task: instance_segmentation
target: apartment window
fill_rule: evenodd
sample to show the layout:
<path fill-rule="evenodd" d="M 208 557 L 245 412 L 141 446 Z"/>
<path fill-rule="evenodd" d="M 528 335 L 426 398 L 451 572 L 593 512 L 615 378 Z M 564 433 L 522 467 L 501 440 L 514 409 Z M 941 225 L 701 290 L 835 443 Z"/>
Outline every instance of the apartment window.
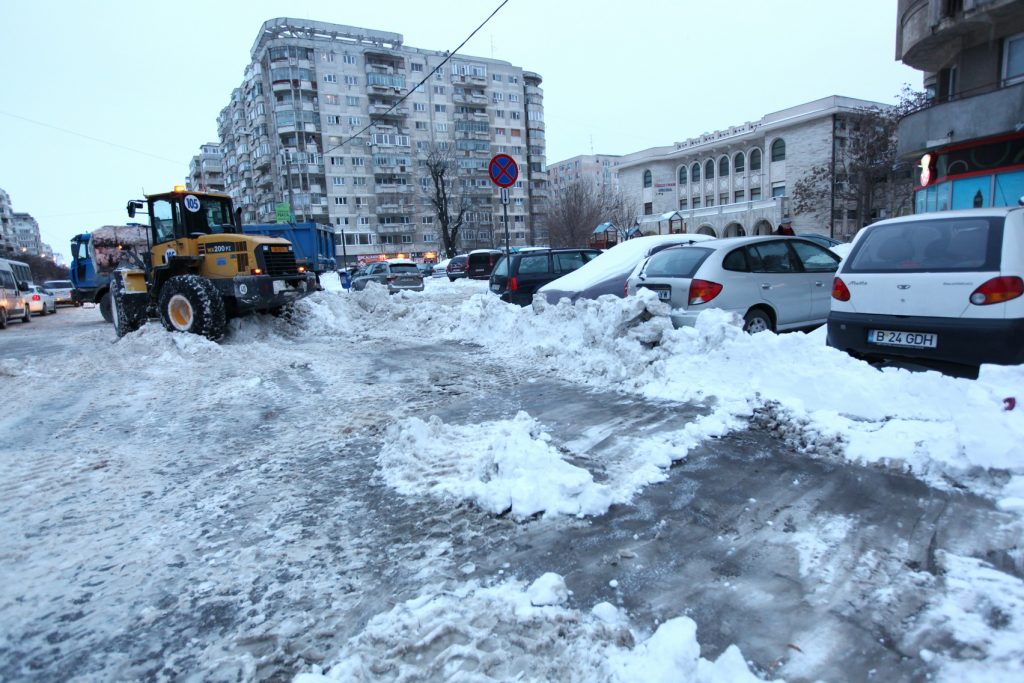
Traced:
<path fill-rule="evenodd" d="M 323 79 L 325 82 L 332 83 L 337 83 L 337 75 L 330 73 L 326 73 L 328 74 L 324 74 Z"/>
<path fill-rule="evenodd" d="M 328 136 L 328 144 L 333 147 L 337 146 L 341 144 L 341 138 L 338 136 Z"/>
<path fill-rule="evenodd" d="M 413 237 L 410 235 L 402 235 L 401 238 L 402 243 L 404 243 L 408 244 L 413 242 Z"/>
<path fill-rule="evenodd" d="M 651 188 L 653 184 L 652 177 L 652 172 L 649 170 L 645 170 L 643 173 L 643 188 Z"/>
<path fill-rule="evenodd" d="M 687 167 L 681 166 L 678 171 L 678 182 L 681 186 L 688 182 L 688 174 Z"/>
<path fill-rule="evenodd" d="M 520 120 L 521 118 L 521 112 L 517 111 L 513 111 L 509 112 L 509 118 L 515 120 Z"/>
<path fill-rule="evenodd" d="M 720 178 L 725 177 L 729 175 L 729 160 L 727 156 L 724 156 L 720 158 L 718 165 L 718 174 Z"/>
<path fill-rule="evenodd" d="M 495 92 L 492 96 L 492 101 L 496 103 L 499 102 L 503 101 L 504 97 L 504 94 L 500 92 Z"/>
<path fill-rule="evenodd" d="M 757 171 L 761 170 L 761 153 L 759 149 L 755 149 L 750 152 L 750 171 Z"/>
<path fill-rule="evenodd" d="M 495 135 L 505 136 L 506 134 L 506 129 L 504 128 L 496 128 L 495 131 Z"/>
<path fill-rule="evenodd" d="M 353 177 L 352 180 L 354 186 L 366 186 L 366 177 Z"/>
<path fill-rule="evenodd" d="M 435 85 L 433 89 L 434 94 L 443 95 L 445 94 L 445 86 L 441 86 Z"/>
<path fill-rule="evenodd" d="M 354 203 L 357 208 L 365 205 L 365 201 L 364 198 L 360 197 L 355 197 L 354 199 Z"/>
<path fill-rule="evenodd" d="M 505 118 L 505 111 L 503 110 L 495 110 L 495 117 L 498 118 Z"/>
<path fill-rule="evenodd" d="M 327 123 L 331 125 L 336 125 L 340 123 L 340 117 L 336 115 L 327 115 Z"/>
<path fill-rule="evenodd" d="M 519 95 L 514 93 L 510 93 L 508 97 L 509 102 L 517 103 L 521 100 L 520 99 Z"/>
<path fill-rule="evenodd" d="M 427 130 L 428 126 L 428 122 L 424 121 L 415 121 L 414 124 L 416 130 Z"/>
<path fill-rule="evenodd" d="M 511 129 L 510 133 L 511 137 L 516 138 L 522 137 L 521 136 L 521 129 Z"/>
<path fill-rule="evenodd" d="M 761 188 L 752 188 L 750 191 L 750 200 L 752 201 L 761 200 Z"/>
<path fill-rule="evenodd" d="M 701 167 L 699 163 L 694 163 L 691 168 L 691 175 L 692 181 L 696 183 L 701 180 Z"/>
<path fill-rule="evenodd" d="M 437 237 L 435 233 L 424 233 L 421 238 L 423 242 L 428 243 L 432 243 L 437 242 Z"/>
<path fill-rule="evenodd" d="M 785 182 L 777 182 L 772 184 L 771 195 L 773 198 L 777 197 L 781 197 L 785 196 Z"/>
<path fill-rule="evenodd" d="M 492 74 L 492 80 L 496 82 L 501 82 L 503 77 L 499 74 Z"/>
<path fill-rule="evenodd" d="M 348 121 L 350 125 L 354 126 L 358 126 L 361 125 L 361 119 L 360 117 L 352 116 L 354 117 L 349 117 Z"/>
<path fill-rule="evenodd" d="M 324 104 L 335 105 L 339 104 L 339 99 L 337 95 L 328 94 L 324 96 Z"/>
<path fill-rule="evenodd" d="M 774 141 L 771 146 L 771 161 L 774 162 L 785 160 L 786 154 L 785 143 L 783 139 L 779 138 Z"/>
<path fill-rule="evenodd" d="M 335 220 L 335 224 L 338 225 L 349 226 L 349 217 L 336 217 Z M 346 238 L 346 243 L 348 243 L 347 240 L 348 235 Z"/>
<path fill-rule="evenodd" d="M 331 178 L 333 186 L 343 186 L 345 183 L 345 178 L 340 176 L 332 176 Z"/>
<path fill-rule="evenodd" d="M 417 112 L 426 112 L 426 104 L 424 103 L 414 103 L 414 111 Z"/>
<path fill-rule="evenodd" d="M 447 132 L 448 130 L 448 125 L 449 124 L 441 122 L 443 123 L 435 123 L 435 128 L 437 132 Z"/>
<path fill-rule="evenodd" d="M 350 54 L 343 54 L 343 63 L 352 65 L 357 64 L 357 56 Z"/>
<path fill-rule="evenodd" d="M 423 70 L 424 65 L 419 63 L 412 63 L 411 66 L 411 71 L 414 72 L 422 72 Z"/>
<path fill-rule="evenodd" d="M 742 152 L 735 154 L 733 161 L 733 169 L 735 173 L 742 173 L 745 169 L 745 160 L 744 156 Z"/>
<path fill-rule="evenodd" d="M 745 194 L 744 190 L 737 190 L 734 194 L 734 203 L 740 203 L 745 201 Z"/>
<path fill-rule="evenodd" d="M 334 53 L 328 52 L 322 52 L 321 55 L 321 60 L 325 62 L 335 62 L 335 57 Z"/>
<path fill-rule="evenodd" d="M 346 105 L 351 106 L 359 106 L 360 102 L 358 96 L 346 96 Z"/>
<path fill-rule="evenodd" d="M 1024 33 L 1020 33 L 1005 39 L 1004 45 L 1003 66 L 1003 84 L 1008 85 L 1024 81 Z"/>
<path fill-rule="evenodd" d="M 428 225 L 432 225 L 434 221 L 434 217 L 432 216 L 425 216 L 421 217 L 421 224 Z"/>
<path fill-rule="evenodd" d="M 344 76 L 344 83 L 347 85 L 359 85 L 359 80 L 357 76 L 349 75 Z"/>
<path fill-rule="evenodd" d="M 446 113 L 447 109 L 446 105 L 444 104 L 435 104 L 434 109 L 435 113 Z"/>
<path fill-rule="evenodd" d="M 361 216 L 358 220 L 358 224 L 362 226 L 368 226 L 370 223 L 370 218 L 365 216 Z"/>
<path fill-rule="evenodd" d="M 334 197 L 334 203 L 337 205 L 343 205 L 341 206 L 347 205 L 348 201 L 347 202 L 348 197 Z"/>
<path fill-rule="evenodd" d="M 360 167 L 365 165 L 365 157 L 352 157 L 351 160 L 352 165 L 355 166 Z"/>
<path fill-rule="evenodd" d="M 339 166 L 344 164 L 344 158 L 336 156 L 329 157 L 330 161 L 330 165 L 335 166 Z"/>

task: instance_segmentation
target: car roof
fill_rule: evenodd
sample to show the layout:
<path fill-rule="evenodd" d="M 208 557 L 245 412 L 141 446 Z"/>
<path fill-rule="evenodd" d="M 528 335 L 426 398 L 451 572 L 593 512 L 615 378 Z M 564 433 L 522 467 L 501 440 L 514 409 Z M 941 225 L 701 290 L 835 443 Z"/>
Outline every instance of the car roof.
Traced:
<path fill-rule="evenodd" d="M 387 259 L 387 263 L 392 264 L 407 264 L 416 265 L 415 262 L 410 259 L 390 258 L 392 259 Z"/>
<path fill-rule="evenodd" d="M 692 248 L 698 248 L 718 250 L 725 249 L 773 240 L 787 240 L 785 241 L 801 240 L 801 236 L 765 235 L 760 235 L 756 236 L 750 236 L 723 238 L 698 242 L 674 245 L 662 251 L 666 251 L 669 249 Z M 806 242 L 811 242 L 812 240 L 803 239 Z"/>
<path fill-rule="evenodd" d="M 468 253 L 470 254 L 477 254 L 504 253 L 500 250 L 494 249 L 476 249 L 478 250 L 473 250 Z"/>
<path fill-rule="evenodd" d="M 932 212 L 907 215 L 878 221 L 864 227 L 870 227 L 882 224 L 895 224 L 907 222 L 918 222 L 924 220 L 936 220 L 948 218 L 1004 217 L 1014 212 L 1024 211 L 1024 207 L 1016 206 L 1006 206 L 1004 207 L 993 207 Z"/>

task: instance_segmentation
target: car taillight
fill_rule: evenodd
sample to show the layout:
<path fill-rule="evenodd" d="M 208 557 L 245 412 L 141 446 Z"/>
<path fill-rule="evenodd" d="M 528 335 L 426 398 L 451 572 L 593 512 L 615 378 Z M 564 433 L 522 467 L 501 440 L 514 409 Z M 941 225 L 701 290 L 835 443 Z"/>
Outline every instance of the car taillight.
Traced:
<path fill-rule="evenodd" d="M 839 277 L 835 277 L 833 283 L 831 295 L 834 299 L 845 302 L 850 300 L 851 296 L 849 289 Z"/>
<path fill-rule="evenodd" d="M 689 305 L 695 305 L 707 303 L 716 297 L 723 289 L 722 285 L 714 282 L 697 279 L 691 281 L 689 292 Z"/>
<path fill-rule="evenodd" d="M 38 301 L 40 300 L 40 296 L 38 294 L 34 294 L 32 297 L 33 302 L 34 301 Z"/>
<path fill-rule="evenodd" d="M 969 302 L 975 305 L 988 305 L 1008 301 L 1020 297 L 1024 292 L 1024 280 L 1015 276 L 1004 276 L 991 279 L 981 285 L 970 295 Z"/>
<path fill-rule="evenodd" d="M 513 277 L 509 278 L 508 283 L 508 291 L 514 292 L 518 291 L 518 282 L 517 278 L 513 276 Z"/>

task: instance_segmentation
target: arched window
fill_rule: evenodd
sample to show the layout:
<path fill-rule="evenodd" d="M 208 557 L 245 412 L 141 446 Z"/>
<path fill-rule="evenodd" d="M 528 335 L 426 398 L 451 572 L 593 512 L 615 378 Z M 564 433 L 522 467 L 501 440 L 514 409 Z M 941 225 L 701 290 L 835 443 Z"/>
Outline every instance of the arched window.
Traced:
<path fill-rule="evenodd" d="M 681 166 L 678 171 L 678 182 L 680 185 L 684 185 L 688 182 L 688 178 L 687 167 Z"/>
<path fill-rule="evenodd" d="M 759 171 L 761 168 L 761 153 L 759 149 L 755 149 L 750 152 L 750 171 Z"/>
<path fill-rule="evenodd" d="M 648 188 L 652 187 L 652 174 L 650 170 L 645 170 L 643 174 L 643 187 Z"/>
<path fill-rule="evenodd" d="M 693 182 L 699 182 L 701 179 L 701 169 L 700 164 L 694 163 L 691 169 L 691 178 Z"/>
<path fill-rule="evenodd" d="M 729 159 L 726 155 L 720 158 L 718 166 L 718 174 L 720 178 L 725 177 L 729 175 Z"/>
<path fill-rule="evenodd" d="M 706 161 L 704 170 L 705 174 L 705 178 L 709 180 L 714 177 L 714 172 L 715 168 L 714 161 L 710 159 Z"/>
<path fill-rule="evenodd" d="M 785 143 L 783 139 L 779 138 L 774 141 L 771 146 L 771 161 L 775 162 L 785 160 L 786 156 Z"/>
<path fill-rule="evenodd" d="M 733 162 L 734 172 L 739 173 L 744 172 L 745 168 L 745 161 L 744 154 L 741 152 L 735 155 Z"/>

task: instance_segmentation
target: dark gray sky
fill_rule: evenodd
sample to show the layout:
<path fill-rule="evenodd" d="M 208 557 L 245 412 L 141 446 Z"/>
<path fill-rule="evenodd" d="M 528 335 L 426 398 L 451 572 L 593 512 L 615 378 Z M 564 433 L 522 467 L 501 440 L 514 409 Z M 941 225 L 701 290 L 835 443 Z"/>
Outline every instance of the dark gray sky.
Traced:
<path fill-rule="evenodd" d="M 402 33 L 408 46 L 451 51 L 497 6 L 501 0 L 394 0 L 384 3 L 346 1 L 148 2 L 114 0 L 80 4 L 54 0 L 9 0 L 0 32 L 0 186 L 9 192 L 15 210 L 29 212 L 39 220 L 44 241 L 66 256 L 71 235 L 126 220 L 125 201 L 183 182 L 190 160 L 203 142 L 216 141 L 216 117 L 242 76 L 258 28 L 268 18 L 292 16 Z M 921 75 L 895 61 L 896 0 L 675 0 L 631 1 L 511 0 L 461 52 L 497 58 L 542 74 L 549 163 L 586 152 L 624 154 L 760 118 L 766 113 L 832 94 L 892 103 L 904 83 L 920 88 Z"/>

